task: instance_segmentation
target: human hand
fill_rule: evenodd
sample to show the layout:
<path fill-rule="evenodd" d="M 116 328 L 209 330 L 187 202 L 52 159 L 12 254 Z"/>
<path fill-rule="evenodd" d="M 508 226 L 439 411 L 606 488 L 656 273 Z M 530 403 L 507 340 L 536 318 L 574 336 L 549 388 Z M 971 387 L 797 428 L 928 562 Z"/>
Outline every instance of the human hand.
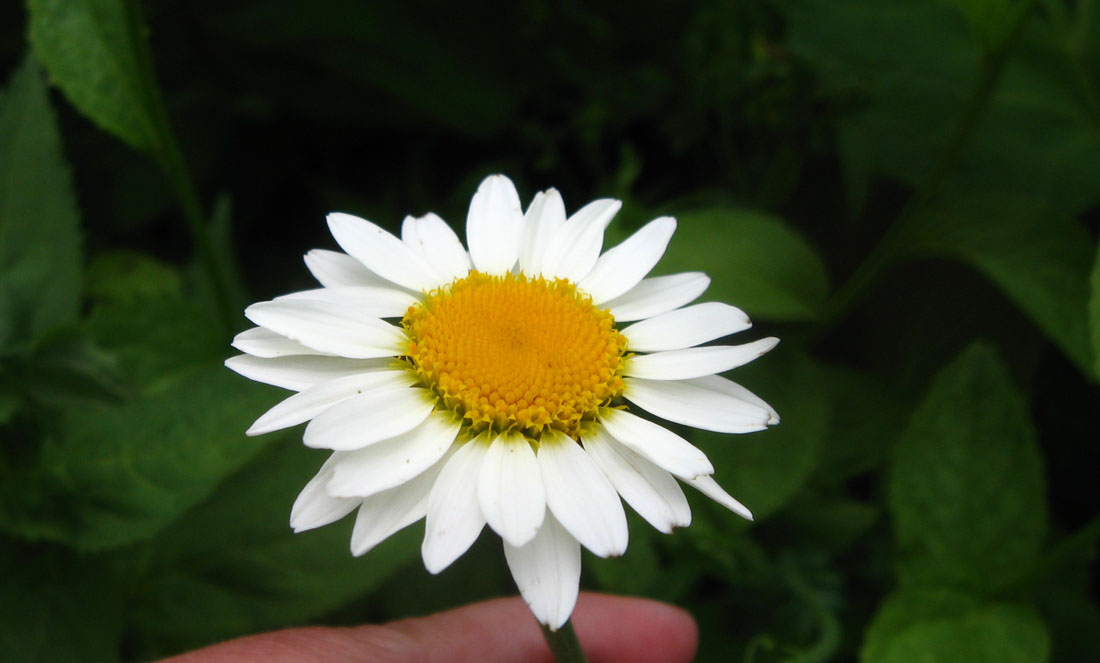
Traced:
<path fill-rule="evenodd" d="M 552 657 L 537 623 L 519 597 L 491 600 L 421 618 L 406 619 L 382 625 L 368 625 L 345 628 L 316 627 L 296 628 L 240 638 L 170 658 L 161 663 L 512 663 L 551 663 Z M 650 600 L 586 593 L 580 595 L 573 617 L 574 628 L 591 663 L 645 662 L 688 663 L 694 656 L 699 635 L 693 618 L 681 609 Z"/>

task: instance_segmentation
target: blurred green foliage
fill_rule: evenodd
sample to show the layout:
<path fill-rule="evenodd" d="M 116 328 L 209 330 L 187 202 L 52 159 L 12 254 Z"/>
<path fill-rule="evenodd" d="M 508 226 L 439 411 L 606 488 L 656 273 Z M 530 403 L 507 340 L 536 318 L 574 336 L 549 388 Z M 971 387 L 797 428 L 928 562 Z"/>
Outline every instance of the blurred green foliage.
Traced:
<path fill-rule="evenodd" d="M 141 661 L 256 630 L 308 623 L 354 623 L 420 614 L 511 590 L 498 545 L 486 539 L 437 579 L 418 565 L 418 525 L 356 560 L 347 553 L 348 523 L 294 536 L 286 525 L 291 502 L 325 455 L 302 448 L 295 433 L 247 439 L 242 432 L 279 394 L 221 368 L 243 304 L 309 284 L 298 256 L 312 246 L 333 247 L 321 219 L 331 209 L 361 214 L 393 229 L 404 214 L 434 210 L 460 227 L 473 186 L 489 171 L 512 175 L 525 195 L 555 185 L 573 205 L 608 194 L 625 200 L 614 239 L 660 213 L 678 216 L 680 228 L 658 271 L 703 270 L 714 280 L 707 297 L 738 304 L 783 345 L 734 376 L 778 407 L 782 426 L 741 438 L 686 431 L 713 459 L 719 481 L 758 514 L 751 525 L 699 498 L 692 526 L 668 538 L 632 516 L 630 549 L 621 560 L 585 559 L 585 587 L 672 600 L 694 612 L 702 627 L 701 661 L 1024 662 L 1100 660 L 1096 573 L 1100 348 L 1100 11 L 1094 0 L 791 0 L 558 4 L 539 0 L 498 4 L 240 1 L 32 0 L 0 8 L 0 54 L 8 81 L 0 95 L 0 568 L 0 660 Z"/>

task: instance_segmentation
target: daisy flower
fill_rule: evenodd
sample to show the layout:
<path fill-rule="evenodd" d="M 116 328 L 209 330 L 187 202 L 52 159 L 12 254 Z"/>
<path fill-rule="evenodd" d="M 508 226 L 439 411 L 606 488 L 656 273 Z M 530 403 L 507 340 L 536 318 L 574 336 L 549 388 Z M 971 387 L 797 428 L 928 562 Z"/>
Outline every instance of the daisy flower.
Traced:
<path fill-rule="evenodd" d="M 777 345 L 774 337 L 739 345 L 703 345 L 750 327 L 750 319 L 734 306 L 713 302 L 690 305 L 710 284 L 706 274 L 695 272 L 645 278 L 664 253 L 677 224 L 670 216 L 655 219 L 617 246 L 601 253 L 605 229 L 622 204 L 612 199 L 596 200 L 567 217 L 561 196 L 554 188 L 537 194 L 525 212 L 511 180 L 496 174 L 485 179 L 472 199 L 467 218 L 467 250 L 450 227 L 435 214 L 403 220 L 400 239 L 364 219 L 336 212 L 326 217 L 332 234 L 343 251 L 312 250 L 304 261 L 322 287 L 251 305 L 244 313 L 257 326 L 238 335 L 232 345 L 243 353 L 225 364 L 242 376 L 296 392 L 262 415 L 247 432 L 255 436 L 306 422 L 304 444 L 333 452 L 293 505 L 290 525 L 299 532 L 331 523 L 357 510 L 350 550 L 360 556 L 397 531 L 425 518 L 422 558 L 429 573 L 439 573 L 469 548 L 487 524 L 502 539 L 508 567 L 537 619 L 552 631 L 567 622 L 578 596 L 581 545 L 600 557 L 623 555 L 629 538 L 621 499 L 662 533 L 690 523 L 690 508 L 677 479 L 749 520 L 752 514 L 713 481 L 714 468 L 701 450 L 651 418 L 722 433 L 756 432 L 780 421 L 773 408 L 743 387 L 718 375 L 755 359 Z"/>

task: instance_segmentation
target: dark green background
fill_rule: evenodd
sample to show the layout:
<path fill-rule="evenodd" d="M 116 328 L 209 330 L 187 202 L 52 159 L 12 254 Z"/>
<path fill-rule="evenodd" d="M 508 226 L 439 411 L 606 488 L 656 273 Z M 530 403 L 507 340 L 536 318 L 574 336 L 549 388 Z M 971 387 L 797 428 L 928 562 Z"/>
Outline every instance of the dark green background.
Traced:
<path fill-rule="evenodd" d="M 335 248 L 322 219 L 331 210 L 354 212 L 395 230 L 403 215 L 436 211 L 461 230 L 469 197 L 486 173 L 506 172 L 526 199 L 547 186 L 560 188 L 570 209 L 605 195 L 624 200 L 612 240 L 663 213 L 681 222 L 659 271 L 705 270 L 714 282 L 705 298 L 733 302 L 757 322 L 751 336 L 781 336 L 779 349 L 732 376 L 778 407 L 784 423 L 766 432 L 737 437 L 681 430 L 710 454 L 719 481 L 758 515 L 752 526 L 693 494 L 694 525 L 665 537 L 632 516 L 630 549 L 621 560 L 585 559 L 583 587 L 666 599 L 691 610 L 701 625 L 700 661 L 1025 662 L 1100 660 L 1095 551 L 1099 534 L 1100 268 L 1096 260 L 1100 194 L 1100 6 L 1093 0 L 830 0 L 601 3 L 281 2 L 30 0 L 0 8 L 0 291 L 0 659 L 7 661 L 141 661 L 257 630 L 316 623 L 350 624 L 421 614 L 513 591 L 496 538 L 487 534 L 451 570 L 431 578 L 418 563 L 419 524 L 358 560 L 348 555 L 349 522 L 294 536 L 286 525 L 292 500 L 325 456 L 301 447 L 299 431 L 246 439 L 241 432 L 280 396 L 221 367 L 247 303 L 311 285 L 300 256 L 311 247 Z"/>

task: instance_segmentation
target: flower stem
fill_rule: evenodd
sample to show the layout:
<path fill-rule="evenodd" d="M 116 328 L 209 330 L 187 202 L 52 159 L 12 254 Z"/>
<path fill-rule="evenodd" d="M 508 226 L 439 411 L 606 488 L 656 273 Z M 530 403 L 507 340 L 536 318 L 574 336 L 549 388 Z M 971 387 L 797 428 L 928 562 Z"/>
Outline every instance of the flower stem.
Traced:
<path fill-rule="evenodd" d="M 540 624 L 544 636 L 556 663 L 587 663 L 587 659 L 577 637 L 572 625 L 571 621 L 567 621 L 556 631 L 551 630 L 545 625 Z"/>

